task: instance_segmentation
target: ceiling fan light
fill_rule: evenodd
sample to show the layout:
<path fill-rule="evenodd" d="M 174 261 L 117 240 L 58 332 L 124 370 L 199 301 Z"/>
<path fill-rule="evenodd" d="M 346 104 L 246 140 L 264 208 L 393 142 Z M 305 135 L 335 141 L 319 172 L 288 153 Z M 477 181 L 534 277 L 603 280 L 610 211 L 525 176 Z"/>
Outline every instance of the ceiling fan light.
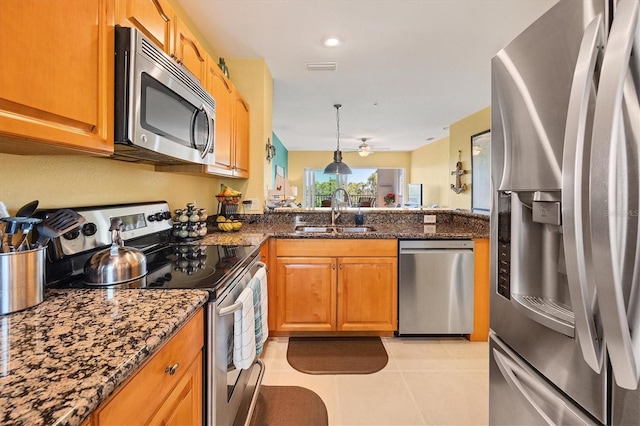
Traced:
<path fill-rule="evenodd" d="M 367 157 L 370 153 L 370 151 L 364 149 L 360 149 L 358 152 L 361 157 Z"/>

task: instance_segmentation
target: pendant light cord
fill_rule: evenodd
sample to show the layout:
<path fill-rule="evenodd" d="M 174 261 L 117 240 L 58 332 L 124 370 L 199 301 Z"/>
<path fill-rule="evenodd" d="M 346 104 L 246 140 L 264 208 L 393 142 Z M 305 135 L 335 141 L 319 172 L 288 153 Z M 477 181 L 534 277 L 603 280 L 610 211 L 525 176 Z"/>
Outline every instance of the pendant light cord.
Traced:
<path fill-rule="evenodd" d="M 336 108 L 336 112 L 337 130 L 337 151 L 340 151 L 339 146 L 340 136 L 339 117 L 339 108 L 343 105 L 339 104 L 335 104 L 334 107 Z"/>

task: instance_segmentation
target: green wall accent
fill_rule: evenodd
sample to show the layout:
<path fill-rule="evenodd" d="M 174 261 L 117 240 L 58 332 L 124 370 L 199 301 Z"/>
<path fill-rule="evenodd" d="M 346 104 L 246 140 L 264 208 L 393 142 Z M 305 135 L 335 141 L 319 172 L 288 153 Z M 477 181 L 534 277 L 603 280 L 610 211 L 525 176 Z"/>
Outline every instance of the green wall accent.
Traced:
<path fill-rule="evenodd" d="M 276 150 L 275 156 L 271 161 L 272 169 L 271 178 L 271 182 L 270 187 L 273 188 L 275 184 L 276 166 L 281 166 L 284 170 L 284 177 L 288 177 L 288 151 L 274 132 L 272 135 L 272 143 Z"/>

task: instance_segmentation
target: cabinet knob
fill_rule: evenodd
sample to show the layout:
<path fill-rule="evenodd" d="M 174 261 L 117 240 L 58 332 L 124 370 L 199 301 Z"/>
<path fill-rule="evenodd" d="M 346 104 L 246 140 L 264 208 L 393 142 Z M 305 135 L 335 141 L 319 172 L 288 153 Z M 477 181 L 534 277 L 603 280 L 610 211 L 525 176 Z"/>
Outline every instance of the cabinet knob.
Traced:
<path fill-rule="evenodd" d="M 339 264 L 339 269 L 342 269 L 343 268 L 343 264 Z"/>
<path fill-rule="evenodd" d="M 177 363 L 172 366 L 167 366 L 165 369 L 165 373 L 167 373 L 170 375 L 174 375 L 178 369 L 179 368 L 179 364 Z"/>

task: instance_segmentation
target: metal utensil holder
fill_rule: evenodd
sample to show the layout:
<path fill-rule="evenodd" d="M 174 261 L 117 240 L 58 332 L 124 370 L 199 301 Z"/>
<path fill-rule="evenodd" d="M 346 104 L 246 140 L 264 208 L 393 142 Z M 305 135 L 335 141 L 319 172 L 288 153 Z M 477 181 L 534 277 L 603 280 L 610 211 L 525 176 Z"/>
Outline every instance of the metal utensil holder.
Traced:
<path fill-rule="evenodd" d="M 46 247 L 41 247 L 34 249 L 0 254 L 0 315 L 8 314 L 32 307 L 42 302 L 44 298 Z"/>

